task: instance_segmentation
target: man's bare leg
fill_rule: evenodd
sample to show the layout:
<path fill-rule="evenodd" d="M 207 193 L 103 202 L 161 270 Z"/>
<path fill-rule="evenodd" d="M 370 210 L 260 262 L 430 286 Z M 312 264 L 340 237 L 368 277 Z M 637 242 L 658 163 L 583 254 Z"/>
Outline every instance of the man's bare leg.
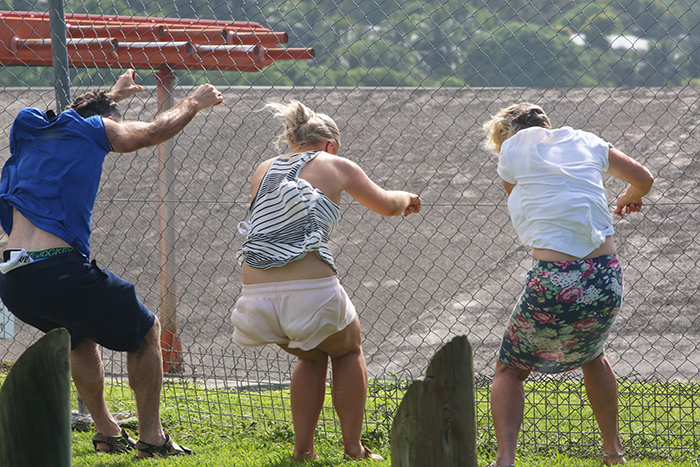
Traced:
<path fill-rule="evenodd" d="M 135 351 L 127 353 L 127 369 L 130 386 L 134 392 L 139 420 L 139 439 L 143 442 L 157 446 L 163 445 L 166 441 L 165 434 L 161 424 L 160 415 L 160 401 L 163 378 L 163 372 L 162 357 L 160 345 L 160 324 L 156 318 L 153 326 L 144 338 L 139 348 Z"/>
<path fill-rule="evenodd" d="M 78 393 L 91 414 L 98 433 L 108 436 L 117 436 L 121 434 L 121 429 L 107 407 L 104 391 L 104 370 L 97 343 L 84 338 L 71 353 L 71 367 L 72 377 Z M 109 452 L 113 447 L 104 443 L 98 443 L 97 448 Z"/>

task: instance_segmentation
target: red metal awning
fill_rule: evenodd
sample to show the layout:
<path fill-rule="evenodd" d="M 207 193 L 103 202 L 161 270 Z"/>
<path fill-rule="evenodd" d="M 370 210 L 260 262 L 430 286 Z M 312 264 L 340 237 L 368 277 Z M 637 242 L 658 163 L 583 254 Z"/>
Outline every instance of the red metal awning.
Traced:
<path fill-rule="evenodd" d="M 288 48 L 280 47 L 288 42 L 288 34 L 268 30 L 258 23 L 227 21 L 70 14 L 65 17 L 69 64 L 73 66 L 91 68 L 112 68 L 159 69 L 166 67 L 173 70 L 178 69 L 259 71 L 278 60 L 301 60 L 314 58 L 313 48 Z M 52 66 L 49 13 L 0 11 L 0 63 L 7 65 Z"/>

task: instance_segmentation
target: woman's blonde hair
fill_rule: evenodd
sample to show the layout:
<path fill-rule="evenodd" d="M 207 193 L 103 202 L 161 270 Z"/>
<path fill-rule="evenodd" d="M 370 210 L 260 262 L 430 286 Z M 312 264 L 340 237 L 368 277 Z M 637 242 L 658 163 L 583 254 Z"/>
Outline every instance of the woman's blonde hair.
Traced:
<path fill-rule="evenodd" d="M 278 136 L 277 143 L 286 142 L 289 146 L 297 148 L 326 141 L 333 142 L 337 151 L 340 147 L 340 132 L 335 122 L 329 116 L 314 111 L 297 100 L 291 100 L 289 104 L 275 103 L 269 103 L 264 107 L 271 110 L 274 116 L 284 119 L 285 132 Z"/>
<path fill-rule="evenodd" d="M 487 144 L 490 150 L 496 153 L 500 153 L 501 145 L 509 138 L 513 136 L 520 130 L 531 127 L 542 127 L 547 129 L 551 129 L 551 123 L 544 111 L 540 106 L 527 102 L 523 103 L 515 104 L 501 110 L 487 122 L 483 126 L 487 133 Z"/>

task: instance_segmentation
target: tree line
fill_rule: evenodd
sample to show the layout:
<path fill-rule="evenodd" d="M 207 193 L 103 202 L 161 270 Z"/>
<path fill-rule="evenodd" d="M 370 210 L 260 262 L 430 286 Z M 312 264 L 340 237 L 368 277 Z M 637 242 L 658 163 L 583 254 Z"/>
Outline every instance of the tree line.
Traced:
<path fill-rule="evenodd" d="M 67 0 L 66 13 L 194 18 L 259 22 L 272 31 L 289 33 L 289 47 L 310 47 L 315 49 L 316 59 L 301 62 L 280 61 L 258 73 L 224 72 L 203 72 L 179 73 L 183 84 L 207 80 L 220 85 L 371 86 L 450 87 L 480 86 L 563 87 L 676 86 L 693 84 L 700 69 L 700 3 L 689 0 L 626 0 L 580 1 L 558 0 L 259 0 Z M 45 70 L 7 67 L 0 74 L 0 83 L 6 86 L 33 85 L 52 76 Z M 99 85 L 103 79 L 111 83 L 114 73 L 108 70 L 74 70 L 74 84 Z M 48 3 L 0 0 L 0 9 L 37 10 L 46 9 Z"/>

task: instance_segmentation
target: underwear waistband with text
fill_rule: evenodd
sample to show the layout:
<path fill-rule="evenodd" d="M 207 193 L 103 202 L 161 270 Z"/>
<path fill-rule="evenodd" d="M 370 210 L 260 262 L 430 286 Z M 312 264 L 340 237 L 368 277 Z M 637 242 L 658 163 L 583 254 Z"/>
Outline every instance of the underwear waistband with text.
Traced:
<path fill-rule="evenodd" d="M 4 274 L 12 270 L 35 262 L 44 260 L 58 255 L 75 251 L 75 247 L 54 247 L 35 251 L 27 251 L 24 249 L 7 249 L 3 251 L 3 261 L 0 265 L 0 272 Z"/>

